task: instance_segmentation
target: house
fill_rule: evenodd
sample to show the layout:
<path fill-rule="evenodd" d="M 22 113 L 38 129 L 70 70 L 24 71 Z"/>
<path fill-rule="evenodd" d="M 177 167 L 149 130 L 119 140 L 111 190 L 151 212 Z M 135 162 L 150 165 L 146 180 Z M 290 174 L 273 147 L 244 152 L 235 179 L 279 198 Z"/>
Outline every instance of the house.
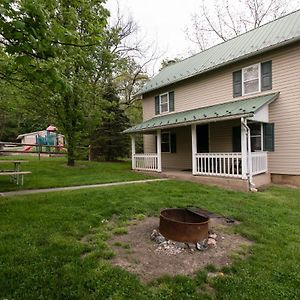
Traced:
<path fill-rule="evenodd" d="M 56 133 L 57 130 L 55 126 L 50 125 L 44 130 L 28 133 L 22 134 L 17 137 L 17 140 L 20 140 L 20 143 L 25 144 L 29 144 L 34 145 L 32 144 L 37 144 L 39 140 L 45 140 L 47 139 L 49 145 L 63 145 L 65 144 L 65 140 L 64 135 Z M 44 137 L 49 137 L 47 138 Z"/>
<path fill-rule="evenodd" d="M 230 186 L 243 190 L 256 188 L 271 182 L 300 185 L 300 10 L 292 13 L 257 28 L 162 69 L 154 78 L 147 82 L 139 93 L 143 100 L 143 122 L 126 130 L 132 139 L 132 169 L 162 172 L 174 170 L 199 176 L 199 181 L 225 186 Z M 138 133 L 144 136 L 144 153 L 135 153 L 135 137 Z"/>

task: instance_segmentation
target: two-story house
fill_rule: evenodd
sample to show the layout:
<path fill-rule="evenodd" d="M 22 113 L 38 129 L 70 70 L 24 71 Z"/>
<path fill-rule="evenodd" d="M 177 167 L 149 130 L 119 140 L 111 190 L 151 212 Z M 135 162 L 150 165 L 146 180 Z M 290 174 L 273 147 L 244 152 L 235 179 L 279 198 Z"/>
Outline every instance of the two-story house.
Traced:
<path fill-rule="evenodd" d="M 300 10 L 299 10 L 217 45 L 179 62 L 170 65 L 161 70 L 153 79 L 148 82 L 138 94 L 142 96 L 144 122 L 126 130 L 132 137 L 132 169 L 162 172 L 169 170 L 188 172 L 203 179 L 203 181 L 244 190 L 261 186 L 273 181 L 300 185 Z M 135 134 L 142 134 L 144 138 L 144 153 L 135 153 Z"/>

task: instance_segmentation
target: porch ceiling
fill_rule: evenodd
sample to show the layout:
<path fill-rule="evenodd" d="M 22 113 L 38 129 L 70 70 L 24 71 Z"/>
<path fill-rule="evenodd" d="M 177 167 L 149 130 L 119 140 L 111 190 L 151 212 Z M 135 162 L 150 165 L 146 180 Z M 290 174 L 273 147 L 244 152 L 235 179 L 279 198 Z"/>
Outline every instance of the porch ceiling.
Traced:
<path fill-rule="evenodd" d="M 173 113 L 155 117 L 149 120 L 143 122 L 125 130 L 124 133 L 137 133 L 151 131 L 158 129 L 170 128 L 171 127 L 186 126 L 195 123 L 210 122 L 236 118 L 247 116 L 252 116 L 264 106 L 277 99 L 279 92 L 239 100 L 205 107 L 197 109 L 189 110 L 183 112 Z"/>

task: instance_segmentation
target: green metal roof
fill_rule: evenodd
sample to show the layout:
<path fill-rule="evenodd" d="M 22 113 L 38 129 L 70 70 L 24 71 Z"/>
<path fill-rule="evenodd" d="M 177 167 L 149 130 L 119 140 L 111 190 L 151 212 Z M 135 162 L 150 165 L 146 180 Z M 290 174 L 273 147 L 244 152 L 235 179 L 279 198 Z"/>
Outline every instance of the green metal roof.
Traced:
<path fill-rule="evenodd" d="M 245 99 L 210 106 L 176 113 L 170 113 L 165 115 L 161 115 L 134 126 L 124 131 L 124 133 L 134 133 L 150 131 L 172 127 L 185 126 L 194 123 L 209 122 L 237 118 L 244 116 L 252 116 L 265 105 L 268 104 L 277 99 L 279 93 L 271 93 L 273 94 L 268 94 Z"/>
<path fill-rule="evenodd" d="M 203 73 L 254 55 L 300 40 L 300 9 L 294 12 L 238 36 L 208 49 L 174 64 L 168 66 L 161 70 L 155 77 L 145 84 L 143 88 L 137 93 L 137 96 L 168 85 Z"/>

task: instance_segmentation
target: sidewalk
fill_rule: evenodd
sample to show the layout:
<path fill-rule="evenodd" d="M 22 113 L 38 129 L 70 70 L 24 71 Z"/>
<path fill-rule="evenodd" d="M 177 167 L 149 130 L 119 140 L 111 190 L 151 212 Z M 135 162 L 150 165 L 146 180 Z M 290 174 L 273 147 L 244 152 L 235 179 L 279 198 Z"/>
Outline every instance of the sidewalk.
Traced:
<path fill-rule="evenodd" d="M 94 184 L 90 185 L 70 186 L 66 187 L 48 188 L 42 189 L 24 190 L 16 191 L 4 192 L 0 193 L 0 197 L 4 197 L 17 196 L 34 194 L 43 193 L 56 192 L 63 191 L 78 190 L 83 189 L 98 188 L 116 186 L 135 184 L 147 183 L 161 181 L 170 180 L 166 178 L 160 178 L 158 179 L 150 179 L 142 180 L 130 181 L 118 182 L 110 183 Z"/>

